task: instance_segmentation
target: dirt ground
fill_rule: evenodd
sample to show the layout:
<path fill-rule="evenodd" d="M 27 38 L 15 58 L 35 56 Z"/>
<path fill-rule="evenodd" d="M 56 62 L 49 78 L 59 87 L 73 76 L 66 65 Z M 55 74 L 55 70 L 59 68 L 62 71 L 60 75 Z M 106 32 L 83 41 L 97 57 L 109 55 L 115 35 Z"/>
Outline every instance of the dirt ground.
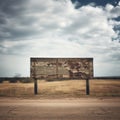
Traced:
<path fill-rule="evenodd" d="M 11 97 L 0 97 L 0 120 L 120 120 L 120 97 L 98 98 L 87 97 L 85 98 L 79 98 L 53 99 L 41 99 L 35 98 L 27 99 Z"/>

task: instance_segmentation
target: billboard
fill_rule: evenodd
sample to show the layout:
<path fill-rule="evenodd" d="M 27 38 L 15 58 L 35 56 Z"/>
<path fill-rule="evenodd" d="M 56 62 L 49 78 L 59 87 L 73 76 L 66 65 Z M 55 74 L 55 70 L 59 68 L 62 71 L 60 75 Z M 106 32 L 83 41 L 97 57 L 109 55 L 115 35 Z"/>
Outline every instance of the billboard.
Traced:
<path fill-rule="evenodd" d="M 30 74 L 31 78 L 36 79 L 82 79 L 93 78 L 93 58 L 31 58 L 30 63 Z"/>

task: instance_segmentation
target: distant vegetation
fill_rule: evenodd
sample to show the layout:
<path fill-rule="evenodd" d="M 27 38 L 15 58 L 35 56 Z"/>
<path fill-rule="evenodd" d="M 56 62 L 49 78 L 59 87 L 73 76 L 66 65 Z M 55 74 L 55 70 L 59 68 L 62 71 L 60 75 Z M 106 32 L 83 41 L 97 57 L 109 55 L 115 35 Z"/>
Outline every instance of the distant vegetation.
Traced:
<path fill-rule="evenodd" d="M 0 83 L 5 82 L 3 81 L 7 81 L 11 83 L 21 82 L 22 83 L 27 83 L 34 82 L 29 78 L 31 77 L 0 77 Z"/>
<path fill-rule="evenodd" d="M 0 77 L 0 83 L 4 82 L 4 81 L 7 81 L 11 83 L 17 83 L 17 82 L 21 82 L 21 83 L 30 83 L 34 81 L 30 77 L 17 77 L 16 75 L 15 77 Z M 120 76 L 112 76 L 112 77 L 110 76 L 110 77 L 94 77 L 93 79 L 101 80 L 101 79 L 104 79 L 104 80 L 110 80 L 110 79 L 113 80 L 113 79 L 117 79 L 120 80 Z M 67 80 L 67 79 L 56 79 L 56 78 L 53 78 L 53 79 L 46 79 L 47 81 L 62 81 L 62 80 Z M 41 81 L 42 79 L 40 79 Z M 68 80 L 69 80 L 69 79 Z"/>
<path fill-rule="evenodd" d="M 113 79 L 119 79 L 120 81 L 120 76 L 103 76 L 105 77 L 102 76 L 100 77 L 94 77 L 94 79 L 110 79 L 108 80 Z"/>

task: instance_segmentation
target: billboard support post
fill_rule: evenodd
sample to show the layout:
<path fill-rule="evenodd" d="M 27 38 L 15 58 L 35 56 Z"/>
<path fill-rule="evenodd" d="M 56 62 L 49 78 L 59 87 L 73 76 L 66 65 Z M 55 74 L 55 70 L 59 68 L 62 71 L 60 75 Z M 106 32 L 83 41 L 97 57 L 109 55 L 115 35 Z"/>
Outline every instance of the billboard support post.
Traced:
<path fill-rule="evenodd" d="M 34 93 L 35 95 L 38 94 L 37 87 L 38 89 L 37 84 L 37 79 L 35 77 L 34 82 Z"/>
<path fill-rule="evenodd" d="M 86 82 L 86 95 L 89 95 L 90 93 L 90 88 L 89 83 L 89 79 L 87 77 Z"/>

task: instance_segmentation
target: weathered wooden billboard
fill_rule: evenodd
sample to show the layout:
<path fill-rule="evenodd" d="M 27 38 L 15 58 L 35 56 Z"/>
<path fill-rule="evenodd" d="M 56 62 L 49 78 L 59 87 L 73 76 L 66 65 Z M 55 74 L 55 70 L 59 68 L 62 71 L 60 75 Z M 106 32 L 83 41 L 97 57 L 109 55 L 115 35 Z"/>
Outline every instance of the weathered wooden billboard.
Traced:
<path fill-rule="evenodd" d="M 93 78 L 93 58 L 31 58 L 31 62 L 30 65 L 31 63 L 30 69 L 31 67 L 31 74 L 30 72 L 31 78 L 36 79 L 89 79 Z"/>

